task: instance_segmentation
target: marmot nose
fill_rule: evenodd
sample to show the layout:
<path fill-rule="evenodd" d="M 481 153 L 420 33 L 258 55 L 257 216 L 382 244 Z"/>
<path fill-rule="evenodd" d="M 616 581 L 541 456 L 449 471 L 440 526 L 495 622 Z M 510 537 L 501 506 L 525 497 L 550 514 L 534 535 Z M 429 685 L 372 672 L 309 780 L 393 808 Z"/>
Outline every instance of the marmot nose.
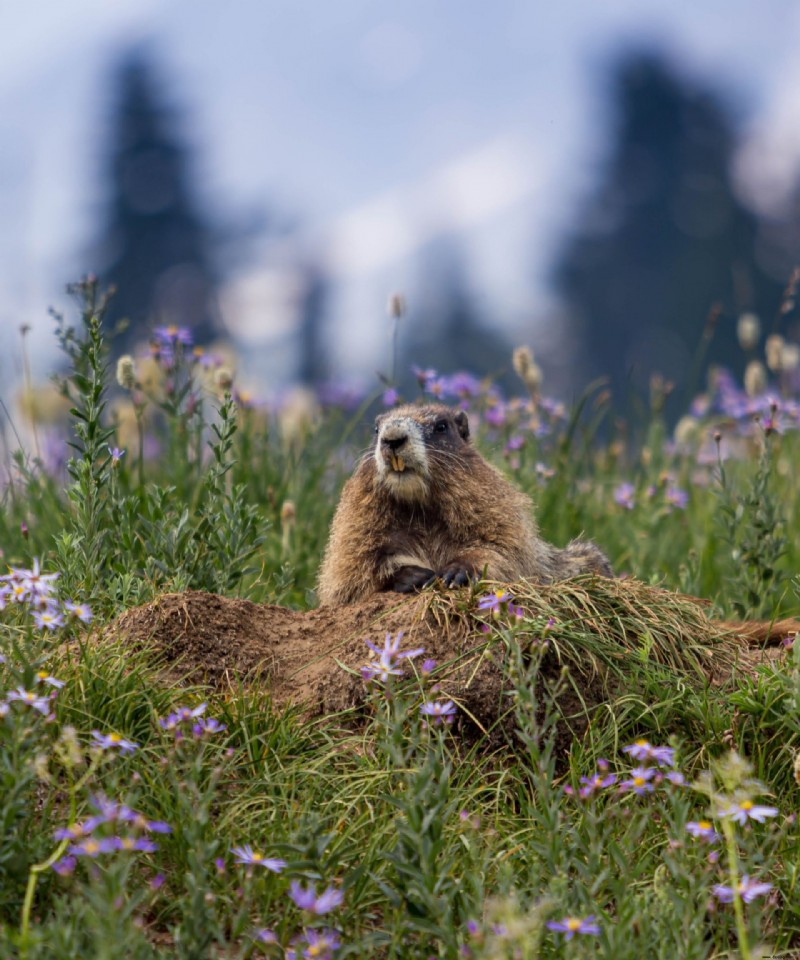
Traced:
<path fill-rule="evenodd" d="M 403 435 L 398 437 L 383 437 L 381 441 L 382 445 L 388 447 L 392 452 L 396 452 L 398 450 L 407 442 L 407 435 Z"/>

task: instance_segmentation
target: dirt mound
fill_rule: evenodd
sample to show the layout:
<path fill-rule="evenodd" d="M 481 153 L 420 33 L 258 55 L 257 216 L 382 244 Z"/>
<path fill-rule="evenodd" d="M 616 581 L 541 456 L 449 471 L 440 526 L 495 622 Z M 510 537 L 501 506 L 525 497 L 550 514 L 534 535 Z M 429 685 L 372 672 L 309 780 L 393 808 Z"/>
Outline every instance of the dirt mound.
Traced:
<path fill-rule="evenodd" d="M 365 695 L 360 670 L 370 655 L 365 638 L 381 646 L 385 635 L 403 632 L 402 648 L 421 647 L 438 665 L 439 696 L 456 700 L 462 715 L 485 733 L 510 711 L 505 672 L 507 648 L 487 623 L 514 622 L 521 647 L 548 639 L 543 675 L 554 677 L 566 664 L 572 680 L 558 704 L 574 734 L 585 725 L 586 713 L 617 690 L 635 688 L 635 673 L 644 666 L 663 671 L 664 681 L 728 677 L 748 637 L 736 641 L 737 626 L 708 620 L 699 601 L 633 581 L 588 578 L 549 586 L 521 583 L 512 588 L 525 619 L 497 620 L 478 609 L 478 598 L 487 588 L 441 592 L 430 590 L 410 598 L 381 593 L 360 604 L 301 612 L 198 592 L 165 595 L 152 603 L 128 611 L 107 627 L 104 635 L 147 651 L 171 676 L 220 687 L 241 681 L 266 684 L 276 705 L 298 704 L 312 714 L 337 713 L 362 704 Z M 748 642 L 767 640 L 769 632 L 761 627 Z"/>

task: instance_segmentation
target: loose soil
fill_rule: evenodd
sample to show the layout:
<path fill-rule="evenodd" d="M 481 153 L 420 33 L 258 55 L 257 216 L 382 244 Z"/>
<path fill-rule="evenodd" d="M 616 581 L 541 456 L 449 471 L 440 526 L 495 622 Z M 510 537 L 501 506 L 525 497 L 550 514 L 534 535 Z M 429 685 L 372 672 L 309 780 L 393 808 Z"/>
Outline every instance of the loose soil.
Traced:
<path fill-rule="evenodd" d="M 382 647 L 385 635 L 403 632 L 402 649 L 422 647 L 437 663 L 438 697 L 456 701 L 464 728 L 507 737 L 513 725 L 504 643 L 485 631 L 488 616 L 477 611 L 477 597 L 468 590 L 441 592 L 430 590 L 411 597 L 382 593 L 353 606 L 327 607 L 302 612 L 199 592 L 164 595 L 153 602 L 127 611 L 105 629 L 105 636 L 145 652 L 171 679 L 226 688 L 240 683 L 266 686 L 275 706 L 299 706 L 308 716 L 349 712 L 365 703 L 365 686 L 359 670 L 371 656 L 365 638 Z M 762 654 L 747 652 L 800 628 L 796 620 L 769 626 L 721 624 L 707 618 L 699 601 L 632 581 L 595 580 L 548 586 L 517 585 L 516 598 L 525 608 L 525 628 L 519 638 L 522 647 L 549 638 L 541 675 L 554 679 L 567 663 L 572 677 L 559 698 L 565 737 L 580 735 L 590 712 L 624 684 L 625 658 L 647 656 L 678 679 L 704 674 L 717 681 L 729 675 L 734 663 L 749 665 Z M 559 645 L 559 623 L 571 623 L 572 644 Z M 576 622 L 587 637 L 586 656 L 574 641 Z M 592 636 L 605 644 L 605 658 L 590 653 Z M 557 622 L 551 630 L 546 625 L 551 613 Z"/>

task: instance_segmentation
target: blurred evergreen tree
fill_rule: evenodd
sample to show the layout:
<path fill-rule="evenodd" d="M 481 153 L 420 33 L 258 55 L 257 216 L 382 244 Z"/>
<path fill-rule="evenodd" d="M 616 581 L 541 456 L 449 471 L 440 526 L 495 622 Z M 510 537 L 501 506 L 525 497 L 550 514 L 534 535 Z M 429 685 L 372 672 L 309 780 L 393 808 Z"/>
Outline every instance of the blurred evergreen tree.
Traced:
<path fill-rule="evenodd" d="M 301 290 L 298 331 L 299 351 L 297 377 L 300 382 L 309 386 L 318 386 L 328 380 L 331 372 L 324 335 L 327 323 L 327 298 L 329 281 L 321 266 L 310 264 L 302 270 Z"/>
<path fill-rule="evenodd" d="M 657 371 L 676 384 L 671 410 L 678 413 L 687 393 L 699 389 L 708 359 L 740 371 L 745 359 L 735 340 L 735 319 L 741 311 L 753 310 L 770 319 L 779 307 L 783 284 L 765 273 L 756 256 L 757 218 L 737 199 L 732 185 L 731 162 L 734 140 L 732 124 L 722 101 L 712 92 L 694 86 L 657 53 L 626 54 L 613 73 L 614 143 L 599 185 L 580 215 L 556 267 L 556 283 L 567 308 L 567 322 L 580 358 L 577 366 L 582 380 L 608 375 L 618 407 L 646 389 L 651 374 Z M 716 306 L 720 311 L 715 323 L 708 323 Z"/>
<path fill-rule="evenodd" d="M 420 308 L 411 310 L 408 317 L 401 320 L 400 361 L 397 365 L 398 376 L 402 384 L 408 383 L 408 372 L 412 365 L 435 369 L 442 373 L 466 371 L 480 377 L 490 374 L 499 376 L 500 380 L 506 380 L 511 367 L 512 346 L 502 332 L 485 322 L 477 296 L 470 288 L 469 277 L 462 252 L 454 239 L 446 237 L 431 244 L 425 254 L 424 290 Z"/>
<path fill-rule="evenodd" d="M 98 249 L 101 279 L 118 287 L 109 312 L 110 322 L 126 319 L 129 326 L 114 339 L 114 353 L 129 352 L 135 344 L 146 340 L 154 324 L 174 324 L 189 327 L 197 344 L 209 343 L 220 331 L 216 295 L 217 276 L 212 263 L 211 240 L 192 189 L 189 153 L 179 134 L 177 116 L 164 100 L 162 83 L 145 48 L 128 52 L 117 68 L 113 83 L 117 91 L 111 136 L 108 170 L 110 191 L 108 219 Z"/>

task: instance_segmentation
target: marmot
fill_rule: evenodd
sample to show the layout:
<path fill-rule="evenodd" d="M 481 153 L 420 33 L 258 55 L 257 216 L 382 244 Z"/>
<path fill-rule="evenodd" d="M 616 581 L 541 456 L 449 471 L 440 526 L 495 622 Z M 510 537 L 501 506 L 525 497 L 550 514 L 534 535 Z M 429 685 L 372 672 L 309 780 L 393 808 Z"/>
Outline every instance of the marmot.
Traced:
<path fill-rule="evenodd" d="M 460 586 L 486 572 L 487 578 L 509 582 L 524 578 L 544 582 L 566 579 L 585 572 L 613 576 L 606 556 L 591 541 L 575 540 L 561 550 L 542 540 L 533 516 L 533 502 L 484 459 L 471 444 L 467 413 L 441 405 L 402 406 L 377 417 L 374 443 L 344 487 L 333 521 L 319 576 L 318 595 L 322 605 L 350 604 L 379 591 L 410 592 L 441 579 L 447 586 Z"/>

